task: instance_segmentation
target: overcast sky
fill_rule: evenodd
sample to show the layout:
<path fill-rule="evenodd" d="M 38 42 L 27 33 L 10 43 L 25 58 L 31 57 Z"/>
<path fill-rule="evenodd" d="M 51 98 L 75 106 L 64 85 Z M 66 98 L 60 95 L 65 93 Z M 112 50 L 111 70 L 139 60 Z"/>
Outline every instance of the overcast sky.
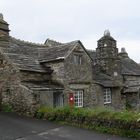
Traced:
<path fill-rule="evenodd" d="M 113 37 L 117 40 L 118 48 L 125 47 L 130 57 L 136 61 L 140 62 L 140 6 L 140 0 L 0 0 L 0 13 L 3 13 L 5 19 L 10 25 L 10 30 L 11 30 L 10 34 L 14 37 L 25 40 L 33 42 L 44 43 L 47 38 L 53 39 L 62 42 L 69 42 L 75 40 L 81 40 L 84 45 L 87 49 L 91 49 L 95 50 L 97 46 L 97 40 L 102 36 L 105 29 L 109 29 Z"/>

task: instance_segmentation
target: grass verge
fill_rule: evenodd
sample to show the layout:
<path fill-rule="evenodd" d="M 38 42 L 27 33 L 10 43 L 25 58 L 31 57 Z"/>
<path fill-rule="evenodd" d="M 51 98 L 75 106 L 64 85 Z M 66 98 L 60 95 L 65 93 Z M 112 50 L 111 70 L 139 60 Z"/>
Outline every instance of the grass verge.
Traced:
<path fill-rule="evenodd" d="M 101 108 L 93 109 L 88 109 L 69 107 L 59 108 L 55 108 L 55 109 L 42 106 L 42 107 L 39 108 L 36 114 L 36 117 L 39 119 L 45 119 L 51 121 L 56 121 L 65 124 L 80 127 L 95 130 L 103 133 L 107 133 L 124 136 L 127 137 L 140 138 L 140 113 L 138 112 L 134 112 L 124 111 L 118 112 L 104 108 L 100 109 Z"/>

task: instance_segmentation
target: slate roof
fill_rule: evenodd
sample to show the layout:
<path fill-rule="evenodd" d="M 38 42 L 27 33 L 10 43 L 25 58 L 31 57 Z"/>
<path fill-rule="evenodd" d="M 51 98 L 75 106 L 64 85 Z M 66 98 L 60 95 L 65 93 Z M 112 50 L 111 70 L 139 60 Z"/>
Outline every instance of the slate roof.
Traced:
<path fill-rule="evenodd" d="M 38 81 L 39 82 L 22 82 L 21 84 L 27 87 L 32 90 L 63 90 L 63 87 L 60 85 L 53 83 L 42 82 Z"/>
<path fill-rule="evenodd" d="M 129 58 L 124 58 L 126 59 L 121 59 L 122 69 L 122 74 L 125 75 L 140 75 L 140 65 L 136 63 L 136 62 Z"/>
<path fill-rule="evenodd" d="M 11 37 L 9 46 L 0 48 L 3 50 L 3 51 L 10 59 L 20 70 L 26 70 L 40 72 L 45 72 L 47 69 L 49 72 L 49 67 L 48 69 L 44 67 L 40 63 L 53 61 L 60 60 L 64 60 L 79 43 L 81 41 L 74 41 L 67 43 L 62 44 L 62 43 L 57 46 L 50 47 L 42 45 L 35 44 L 15 39 Z"/>
<path fill-rule="evenodd" d="M 5 21 L 2 19 L 0 19 L 1 28 L 0 26 L 1 29 L 6 31 L 10 31 L 8 27 L 9 24 Z"/>
<path fill-rule="evenodd" d="M 139 89 L 140 84 L 139 86 L 127 87 L 124 88 L 122 93 L 136 93 L 140 90 Z"/>
<path fill-rule="evenodd" d="M 52 47 L 62 45 L 63 43 L 58 42 L 51 39 L 47 39 L 44 44 L 48 47 Z"/>
<path fill-rule="evenodd" d="M 47 72 L 51 73 L 52 72 L 49 67 L 44 67 L 41 65 L 40 64 L 38 60 L 38 49 L 37 44 L 35 45 L 36 44 L 32 44 L 28 46 L 27 45 L 29 44 L 28 41 L 26 45 L 26 43 L 19 40 L 16 40 L 12 38 L 11 37 L 10 44 L 4 47 L 1 47 L 2 50 L 7 57 L 9 57 L 10 61 L 14 63 L 20 70 L 38 72 L 49 73 Z M 21 46 L 20 44 L 21 41 Z"/>
<path fill-rule="evenodd" d="M 123 93 L 129 93 L 138 92 L 140 88 L 140 81 L 136 80 L 132 80 L 134 79 L 127 81 L 125 81 L 124 86 Z"/>
<path fill-rule="evenodd" d="M 122 86 L 122 83 L 117 80 L 113 80 L 113 78 L 101 72 L 97 73 L 94 73 L 94 78 L 93 78 L 96 82 L 94 83 L 96 83 L 103 86 L 104 87 L 117 87 Z"/>
<path fill-rule="evenodd" d="M 10 59 L 13 63 L 14 64 L 21 70 L 32 71 L 37 72 L 50 73 L 52 72 L 49 67 L 43 67 L 43 66 L 39 64 L 39 62 L 30 57 L 28 57 L 24 55 L 9 53 L 5 53 Z"/>
<path fill-rule="evenodd" d="M 39 58 L 40 63 L 52 61 L 57 60 L 62 60 L 66 58 L 74 48 L 78 45 L 79 41 L 74 41 L 72 42 L 63 44 L 58 46 L 43 48 L 38 48 Z"/>

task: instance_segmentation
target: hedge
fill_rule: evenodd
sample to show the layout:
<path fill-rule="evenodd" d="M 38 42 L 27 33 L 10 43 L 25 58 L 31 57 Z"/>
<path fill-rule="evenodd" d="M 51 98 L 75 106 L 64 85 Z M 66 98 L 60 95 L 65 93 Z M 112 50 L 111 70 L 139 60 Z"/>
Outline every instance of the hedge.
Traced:
<path fill-rule="evenodd" d="M 80 127 L 96 130 L 102 132 L 120 135 L 123 136 L 131 137 L 140 138 L 140 113 L 138 112 L 134 112 L 124 111 L 118 112 L 104 108 L 105 109 L 87 109 L 70 107 L 58 108 L 53 109 L 53 108 L 44 107 L 40 107 L 37 112 L 36 115 L 37 118 L 51 121 L 55 121 L 60 122 L 64 124 L 67 124 Z"/>

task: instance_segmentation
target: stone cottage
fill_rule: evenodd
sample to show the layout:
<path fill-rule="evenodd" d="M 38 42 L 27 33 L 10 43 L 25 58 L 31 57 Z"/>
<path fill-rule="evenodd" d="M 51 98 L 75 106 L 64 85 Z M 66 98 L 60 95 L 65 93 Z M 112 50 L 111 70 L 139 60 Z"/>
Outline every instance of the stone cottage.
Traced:
<path fill-rule="evenodd" d="M 128 107 L 136 110 L 140 110 L 140 67 L 137 63 L 130 59 L 124 47 L 119 54 L 115 38 L 111 37 L 109 30 L 105 32 L 102 38 L 98 40 L 96 51 L 87 50 L 79 40 L 66 43 L 62 43 L 47 39 L 44 44 L 37 44 L 16 39 L 10 36 L 8 24 L 3 18 L 2 13 L 0 16 L 0 78 L 0 95 L 1 103 L 6 103 L 11 104 L 16 111 L 23 113 L 33 113 L 38 106 L 42 105 L 54 107 L 61 107 L 67 105 L 73 105 L 77 107 L 88 107 L 92 108 L 99 107 L 110 107 L 119 110 Z"/>

